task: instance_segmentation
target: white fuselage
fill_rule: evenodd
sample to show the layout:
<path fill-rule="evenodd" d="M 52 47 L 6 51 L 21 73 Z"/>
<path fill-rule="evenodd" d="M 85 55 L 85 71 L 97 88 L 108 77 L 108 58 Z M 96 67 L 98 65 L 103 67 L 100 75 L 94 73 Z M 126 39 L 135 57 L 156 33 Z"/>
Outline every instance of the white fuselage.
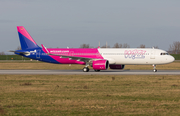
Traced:
<path fill-rule="evenodd" d="M 120 49 L 114 48 L 99 48 L 98 50 L 103 57 L 103 58 L 108 60 L 110 64 L 131 64 L 129 65 L 139 64 L 143 65 L 148 64 L 165 64 L 170 63 L 174 61 L 174 57 L 173 57 L 166 52 L 166 51 L 160 49 L 156 49 L 148 48 L 150 49 L 134 48 L 118 48 Z"/>

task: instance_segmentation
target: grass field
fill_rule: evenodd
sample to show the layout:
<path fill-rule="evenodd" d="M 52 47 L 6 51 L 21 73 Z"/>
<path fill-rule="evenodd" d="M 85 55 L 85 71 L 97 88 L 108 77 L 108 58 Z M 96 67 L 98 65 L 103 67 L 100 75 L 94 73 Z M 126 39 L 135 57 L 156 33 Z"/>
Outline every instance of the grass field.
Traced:
<path fill-rule="evenodd" d="M 155 76 L 137 75 L 132 76 L 124 75 L 60 75 L 0 75 L 0 115 L 21 115 L 25 116 L 34 115 L 46 115 L 50 116 L 71 115 L 134 115 L 180 115 L 180 76 L 164 75 Z"/>
<path fill-rule="evenodd" d="M 77 69 L 81 69 L 85 66 L 83 65 L 73 65 L 69 66 L 68 64 L 64 65 L 66 64 L 54 64 L 39 62 L 36 61 L 32 62 L 28 61 L 24 62 L 20 61 L 22 62 L 4 61 L 6 62 L 0 62 L 0 69 L 54 69 L 58 70 L 58 69 L 60 70 L 65 69 L 63 70 Z M 157 65 L 157 69 L 162 69 L 167 70 L 165 69 L 172 70 L 180 70 L 180 62 L 173 62 L 173 63 L 162 65 Z M 151 70 L 153 69 L 152 65 L 125 65 L 125 69 L 138 70 Z M 92 69 L 91 66 L 90 69 Z"/>
<path fill-rule="evenodd" d="M 0 60 L 30 60 L 30 58 L 23 57 L 19 55 L 0 55 Z"/>
<path fill-rule="evenodd" d="M 157 115 L 180 115 L 180 75 L 0 75 L 0 116 L 15 115 L 24 115 L 22 116 L 37 115 L 57 116 L 64 115 L 82 115 L 80 116 L 89 115 Z M 0 62 L 0 69 L 54 69 L 58 70 L 65 69 L 63 70 L 72 69 L 81 69 L 85 66 L 81 65 L 65 65 L 53 64 L 38 62 L 13 62 Z M 158 65 L 156 69 L 164 69 L 162 70 L 171 69 L 180 69 L 180 62 L 172 62 L 174 63 L 163 65 Z M 132 69 L 151 70 L 153 67 L 149 65 L 126 65 L 125 69 Z"/>

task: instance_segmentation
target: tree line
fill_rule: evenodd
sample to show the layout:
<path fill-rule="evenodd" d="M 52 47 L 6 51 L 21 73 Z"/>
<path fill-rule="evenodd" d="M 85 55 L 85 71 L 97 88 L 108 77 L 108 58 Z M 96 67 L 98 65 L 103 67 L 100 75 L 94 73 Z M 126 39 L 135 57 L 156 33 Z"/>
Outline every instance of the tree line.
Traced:
<path fill-rule="evenodd" d="M 112 48 L 131 48 L 129 47 L 131 46 L 126 43 L 123 44 L 115 43 L 113 47 Z M 94 48 L 89 46 L 91 45 L 87 44 L 82 44 L 82 46 L 81 44 L 79 48 Z M 111 48 L 109 45 L 104 45 L 99 48 Z M 136 48 L 145 48 L 147 47 L 143 44 L 141 44 L 141 45 Z M 158 46 L 154 46 L 154 48 L 158 48 Z"/>
<path fill-rule="evenodd" d="M 180 54 L 180 42 L 178 41 L 174 42 L 172 42 L 174 43 L 170 45 L 169 50 L 171 53 L 172 54 Z"/>
<path fill-rule="evenodd" d="M 115 43 L 113 47 L 112 48 L 130 48 L 130 45 L 126 44 L 128 43 L 123 44 Z M 94 48 L 89 46 L 91 45 L 87 44 L 82 44 L 82 46 L 81 44 L 79 48 Z M 99 48 L 111 48 L 109 45 L 104 45 Z M 136 48 L 145 48 L 147 47 L 143 44 L 141 44 L 141 45 Z M 156 46 L 153 48 L 158 48 L 158 46 Z"/>

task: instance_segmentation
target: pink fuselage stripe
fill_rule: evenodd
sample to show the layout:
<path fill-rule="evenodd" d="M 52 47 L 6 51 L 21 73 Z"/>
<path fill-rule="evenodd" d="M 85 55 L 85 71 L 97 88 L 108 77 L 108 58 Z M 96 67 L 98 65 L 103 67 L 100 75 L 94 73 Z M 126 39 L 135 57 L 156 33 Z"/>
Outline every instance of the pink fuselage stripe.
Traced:
<path fill-rule="evenodd" d="M 35 44 L 37 45 L 37 44 L 29 34 L 23 26 L 17 26 L 17 29 L 19 33 L 20 33 L 31 41 Z"/>
<path fill-rule="evenodd" d="M 59 55 L 71 56 L 80 57 L 87 58 L 100 59 L 104 59 L 99 52 L 97 48 L 89 49 L 77 49 L 79 48 L 75 49 L 74 48 L 72 49 L 59 49 L 47 48 L 47 49 L 49 53 Z M 50 57 L 59 62 L 63 64 L 80 64 L 84 65 L 86 63 L 82 61 L 72 60 L 68 58 L 61 58 L 61 56 L 49 55 Z M 45 49 L 41 49 L 46 53 L 48 52 Z"/>

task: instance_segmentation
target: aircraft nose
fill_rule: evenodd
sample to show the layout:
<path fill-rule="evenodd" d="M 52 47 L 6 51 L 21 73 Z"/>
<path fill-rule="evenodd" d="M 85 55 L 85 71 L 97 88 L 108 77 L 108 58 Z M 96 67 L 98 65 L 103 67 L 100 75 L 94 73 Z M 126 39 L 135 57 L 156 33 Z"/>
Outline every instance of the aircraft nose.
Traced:
<path fill-rule="evenodd" d="M 176 59 L 172 56 L 170 56 L 169 61 L 172 62 Z"/>

